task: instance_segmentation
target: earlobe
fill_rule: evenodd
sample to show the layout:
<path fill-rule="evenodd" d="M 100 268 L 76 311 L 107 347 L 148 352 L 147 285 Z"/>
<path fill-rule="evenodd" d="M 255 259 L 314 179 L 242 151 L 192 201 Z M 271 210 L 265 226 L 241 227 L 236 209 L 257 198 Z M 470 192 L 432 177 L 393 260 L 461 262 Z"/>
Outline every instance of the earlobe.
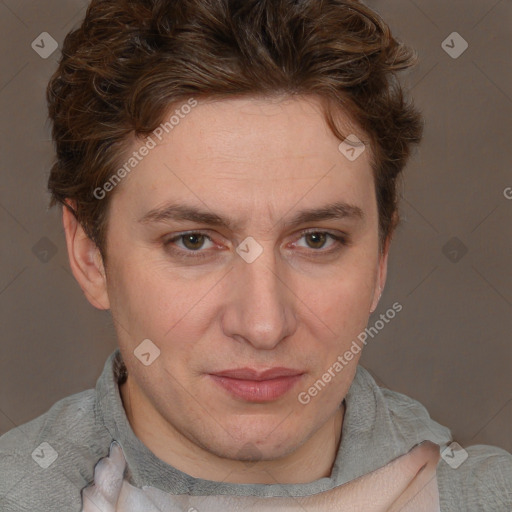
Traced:
<path fill-rule="evenodd" d="M 103 261 L 99 250 L 95 243 L 87 236 L 81 225 L 69 208 L 63 205 L 63 222 L 70 266 L 74 276 L 90 303 L 98 309 L 105 310 L 110 308 L 107 290 L 106 277 Z M 75 203 L 69 200 L 66 200 L 70 207 L 75 210 Z"/>

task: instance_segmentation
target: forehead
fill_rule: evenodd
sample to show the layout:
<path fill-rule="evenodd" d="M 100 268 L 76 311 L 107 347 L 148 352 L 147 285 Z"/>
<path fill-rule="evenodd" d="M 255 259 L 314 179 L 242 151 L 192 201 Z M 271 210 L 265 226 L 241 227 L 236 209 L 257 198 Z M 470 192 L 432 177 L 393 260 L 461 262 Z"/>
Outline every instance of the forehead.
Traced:
<path fill-rule="evenodd" d="M 218 100 L 213 99 L 202 101 L 188 114 L 183 116 L 179 124 L 169 133 L 157 138 L 160 145 L 181 145 L 192 152 L 181 151 L 179 156 L 197 160 L 204 158 L 211 162 L 216 160 L 251 164 L 269 160 L 290 159 L 323 159 L 330 162 L 332 154 L 338 155 L 337 148 L 340 142 L 328 128 L 320 101 L 317 97 L 292 97 L 287 96 L 269 98 L 253 97 Z M 342 130 L 357 134 L 363 139 L 361 131 L 340 111 L 338 116 Z M 284 175 L 273 173 L 275 178 L 286 178 Z"/>
<path fill-rule="evenodd" d="M 370 152 L 365 150 L 356 160 L 350 161 L 339 149 L 340 142 L 328 127 L 319 101 L 312 98 L 297 97 L 293 98 L 247 98 L 201 101 L 192 109 L 180 109 L 180 105 L 175 105 L 164 119 L 173 121 L 149 136 L 156 144 L 131 172 L 118 191 L 122 202 L 129 202 L 136 216 L 140 216 L 168 201 L 183 198 L 207 209 L 215 203 L 223 205 L 231 211 L 249 209 L 253 211 L 274 210 L 279 206 L 291 208 L 298 200 L 305 207 L 345 200 L 352 203 L 369 201 L 369 191 L 373 191 L 373 177 L 369 161 Z M 340 114 L 340 129 L 363 140 L 365 135 L 346 117 Z M 131 151 L 136 151 L 145 141 L 139 140 L 133 143 Z"/>

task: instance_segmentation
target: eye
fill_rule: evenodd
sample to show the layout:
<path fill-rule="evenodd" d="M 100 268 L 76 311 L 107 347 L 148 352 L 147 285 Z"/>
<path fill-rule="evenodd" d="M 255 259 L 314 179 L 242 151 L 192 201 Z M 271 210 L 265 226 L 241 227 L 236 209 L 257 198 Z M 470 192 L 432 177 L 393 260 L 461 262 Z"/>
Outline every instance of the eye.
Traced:
<path fill-rule="evenodd" d="M 210 240 L 206 235 L 199 233 L 187 233 L 189 234 L 180 235 L 177 239 L 182 241 L 185 248 L 189 250 L 195 251 L 203 248 L 204 244 L 206 240 Z"/>
<path fill-rule="evenodd" d="M 170 252 L 177 255 L 185 257 L 206 257 L 205 253 L 202 249 L 207 249 L 213 247 L 214 245 L 211 239 L 208 235 L 198 232 L 187 232 L 185 233 L 181 233 L 170 238 L 164 241 L 164 247 Z M 209 242 L 210 245 L 205 246 L 205 242 Z"/>
<path fill-rule="evenodd" d="M 163 243 L 165 250 L 173 256 L 186 259 L 210 258 L 214 256 L 211 250 L 216 246 L 211 237 L 201 232 L 183 232 L 172 236 L 164 240 Z M 349 244 L 349 237 L 345 234 L 341 235 L 323 231 L 315 230 L 303 232 L 296 242 L 291 246 L 309 249 L 304 252 L 318 256 L 324 256 L 336 253 Z M 305 246 L 297 241 L 305 240 Z"/>
<path fill-rule="evenodd" d="M 320 249 L 324 247 L 329 236 L 329 234 L 324 232 L 315 232 L 313 233 L 307 233 L 302 236 L 306 241 L 309 248 L 316 249 Z"/>
<path fill-rule="evenodd" d="M 333 252 L 339 249 L 344 245 L 348 245 L 348 240 L 346 236 L 342 235 L 336 235 L 330 232 L 316 231 L 310 231 L 306 232 L 303 232 L 300 240 L 304 239 L 307 245 L 295 244 L 301 247 L 305 247 L 318 252 L 325 247 L 327 242 L 331 239 L 331 243 L 327 246 L 332 248 L 320 252 L 323 254 Z"/>

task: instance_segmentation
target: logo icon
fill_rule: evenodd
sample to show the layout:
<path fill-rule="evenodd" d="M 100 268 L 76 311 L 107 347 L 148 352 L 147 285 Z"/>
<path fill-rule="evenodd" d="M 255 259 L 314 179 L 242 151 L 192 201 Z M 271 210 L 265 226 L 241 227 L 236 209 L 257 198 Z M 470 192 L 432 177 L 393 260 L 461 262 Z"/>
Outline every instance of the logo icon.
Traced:
<path fill-rule="evenodd" d="M 467 49 L 469 45 L 467 41 L 457 32 L 452 32 L 442 43 L 441 45 L 443 49 L 448 55 L 454 59 L 459 58 Z"/>
<path fill-rule="evenodd" d="M 43 442 L 33 451 L 31 455 L 33 459 L 41 468 L 46 469 L 57 459 L 58 455 L 52 446 L 48 442 Z"/>
<path fill-rule="evenodd" d="M 57 252 L 57 247 L 46 237 L 42 237 L 32 248 L 32 252 L 42 263 L 46 263 L 50 261 Z"/>
<path fill-rule="evenodd" d="M 146 366 L 150 365 L 159 357 L 160 353 L 160 349 L 149 339 L 144 339 L 137 347 L 134 351 L 134 355 Z"/>
<path fill-rule="evenodd" d="M 346 137 L 344 141 L 339 144 L 338 148 L 341 153 L 350 161 L 355 161 L 365 150 L 365 145 L 355 134 L 351 134 Z"/>
<path fill-rule="evenodd" d="M 263 251 L 263 247 L 252 237 L 248 237 L 244 239 L 236 249 L 236 252 L 248 263 L 252 263 L 261 255 Z"/>
<path fill-rule="evenodd" d="M 239 460 L 243 460 L 246 467 L 250 467 L 262 459 L 262 455 L 260 451 L 254 444 L 250 443 L 246 443 L 240 450 L 237 457 Z"/>
<path fill-rule="evenodd" d="M 460 446 L 457 442 L 453 442 L 449 445 L 442 451 L 441 456 L 453 469 L 457 469 L 469 456 L 466 450 Z"/>
<path fill-rule="evenodd" d="M 467 254 L 468 250 L 466 246 L 461 240 L 456 237 L 453 237 L 443 246 L 442 251 L 445 256 L 453 263 L 457 263 Z"/>
<path fill-rule="evenodd" d="M 31 44 L 32 49 L 38 53 L 41 58 L 46 59 L 52 55 L 58 47 L 58 43 L 50 34 L 46 32 L 42 32 Z"/>

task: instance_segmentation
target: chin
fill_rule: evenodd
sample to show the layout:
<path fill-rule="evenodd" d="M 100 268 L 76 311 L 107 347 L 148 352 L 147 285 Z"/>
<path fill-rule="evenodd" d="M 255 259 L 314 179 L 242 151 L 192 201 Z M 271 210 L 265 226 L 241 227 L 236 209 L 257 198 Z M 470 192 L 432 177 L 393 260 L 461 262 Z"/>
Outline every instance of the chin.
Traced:
<path fill-rule="evenodd" d="M 278 439 L 272 434 L 273 426 L 260 435 L 254 433 L 244 436 L 241 440 L 238 436 L 229 440 L 222 446 L 217 446 L 214 448 L 220 452 L 215 455 L 234 460 L 238 460 L 253 463 L 259 461 L 267 461 L 276 460 L 286 456 L 294 451 L 301 443 L 295 441 L 291 438 L 289 433 L 285 435 L 285 439 Z"/>

